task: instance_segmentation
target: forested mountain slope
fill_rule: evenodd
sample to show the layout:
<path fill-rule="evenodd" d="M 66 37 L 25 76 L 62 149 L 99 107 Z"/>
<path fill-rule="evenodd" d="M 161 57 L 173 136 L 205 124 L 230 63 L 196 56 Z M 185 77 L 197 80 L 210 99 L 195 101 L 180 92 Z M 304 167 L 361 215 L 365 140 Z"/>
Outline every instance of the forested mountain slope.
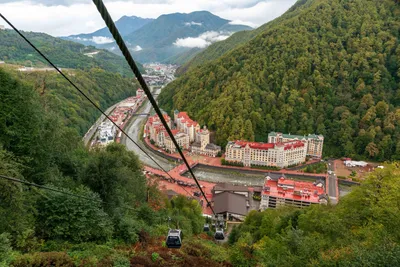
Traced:
<path fill-rule="evenodd" d="M 316 133 L 325 135 L 325 154 L 339 156 L 362 156 L 380 160 L 400 158 L 400 92 L 399 88 L 400 76 L 400 48 L 399 44 L 400 14 L 400 2 L 391 0 L 378 1 L 366 0 L 343 1 L 337 0 L 310 0 L 297 2 L 296 12 L 269 27 L 263 32 L 244 45 L 211 62 L 190 71 L 164 89 L 158 100 L 164 109 L 170 111 L 175 108 L 186 111 L 202 124 L 206 124 L 216 132 L 217 143 L 224 145 L 228 140 L 241 139 L 266 141 L 268 132 L 272 130 L 300 134 Z"/>
<path fill-rule="evenodd" d="M 187 239 L 202 232 L 203 220 L 198 202 L 184 197 L 177 197 L 170 201 L 158 190 L 156 185 L 146 179 L 142 171 L 142 166 L 134 152 L 128 151 L 121 144 L 112 144 L 103 149 L 86 149 L 81 142 L 81 138 L 72 127 L 71 117 L 81 116 L 84 111 L 91 112 L 87 105 L 82 106 L 79 97 L 72 96 L 71 91 L 56 77 L 46 77 L 46 91 L 36 87 L 33 81 L 42 81 L 40 76 L 29 77 L 24 76 L 18 77 L 13 73 L 0 68 L 0 175 L 38 183 L 66 193 L 55 192 L 41 188 L 33 187 L 0 178 L 0 266 L 28 267 L 41 266 L 122 266 L 130 266 L 130 260 L 138 256 L 132 245 L 142 241 L 145 247 L 156 242 L 160 255 L 151 258 L 155 265 L 165 265 L 160 261 L 169 261 L 171 266 L 186 266 L 193 262 L 202 262 L 203 265 L 212 266 L 216 264 L 215 259 L 183 253 L 171 258 L 171 254 L 162 253 L 161 240 L 165 240 L 169 224 L 165 218 L 171 218 L 170 226 L 174 227 L 178 224 L 185 233 Z M 83 82 L 73 79 L 97 102 L 101 103 L 114 96 L 115 92 L 106 88 L 101 96 L 95 93 L 95 88 L 86 85 L 86 75 L 78 72 L 75 77 Z M 101 76 L 101 73 L 92 72 L 87 75 L 94 77 L 93 81 L 99 83 L 115 82 L 116 77 Z M 217 245 L 211 245 L 210 249 L 204 247 L 203 251 L 222 261 L 227 260 L 213 252 Z M 143 262 L 143 258 L 139 257 L 136 261 Z M 63 86 L 67 93 L 61 92 Z"/>
<path fill-rule="evenodd" d="M 63 122 L 67 127 L 76 129 L 82 137 L 100 115 L 100 113 L 60 75 L 54 72 L 12 72 L 15 77 L 29 84 L 39 93 L 44 105 L 46 109 L 50 109 L 57 110 L 64 119 Z M 116 103 L 130 96 L 135 95 L 136 90 L 139 86 L 137 82 L 133 82 L 132 79 L 124 78 L 118 74 L 110 73 L 98 68 L 85 71 L 78 70 L 66 72 L 70 79 L 75 83 L 96 103 L 104 110 Z"/>
<path fill-rule="evenodd" d="M 253 30 L 241 31 L 235 33 L 227 39 L 223 41 L 218 42 L 211 45 L 206 49 L 196 53 L 195 55 L 191 57 L 177 70 L 177 74 L 180 75 L 184 73 L 190 69 L 201 65 L 214 60 L 219 57 L 245 43 L 249 41 L 256 36 L 271 27 L 277 24 L 281 21 L 297 15 L 301 12 L 303 8 L 307 6 L 307 0 L 302 0 L 296 2 L 287 12 L 280 17 L 257 28 Z M 177 63 L 182 65 L 182 62 Z"/>
<path fill-rule="evenodd" d="M 60 39 L 43 33 L 27 32 L 22 33 L 36 46 L 55 64 L 60 68 L 65 68 L 88 69 L 98 67 L 110 72 L 119 73 L 126 76 L 134 76 L 124 58 L 108 51 L 84 46 L 84 45 Z M 48 67 L 48 63 L 15 32 L 11 30 L 2 30 L 0 33 L 0 60 L 10 63 L 24 65 L 28 67 L 34 66 L 41 67 Z M 143 68 L 139 63 L 139 66 L 142 70 Z"/>

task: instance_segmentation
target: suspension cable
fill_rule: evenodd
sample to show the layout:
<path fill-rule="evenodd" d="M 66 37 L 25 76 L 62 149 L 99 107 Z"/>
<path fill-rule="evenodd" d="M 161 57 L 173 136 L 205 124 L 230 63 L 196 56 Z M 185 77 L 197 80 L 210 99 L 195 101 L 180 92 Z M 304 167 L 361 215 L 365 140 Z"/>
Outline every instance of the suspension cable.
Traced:
<path fill-rule="evenodd" d="M 154 98 L 151 93 L 135 62 L 132 57 L 116 26 L 104 4 L 102 0 L 93 0 L 93 1 L 107 26 L 125 58 L 128 64 L 135 75 L 139 83 L 142 87 L 165 128 L 186 166 L 201 192 L 207 203 L 207 204 L 211 209 L 214 215 L 216 215 L 213 208 L 210 203 L 201 187 L 190 166 L 180 147 L 175 138 Z"/>

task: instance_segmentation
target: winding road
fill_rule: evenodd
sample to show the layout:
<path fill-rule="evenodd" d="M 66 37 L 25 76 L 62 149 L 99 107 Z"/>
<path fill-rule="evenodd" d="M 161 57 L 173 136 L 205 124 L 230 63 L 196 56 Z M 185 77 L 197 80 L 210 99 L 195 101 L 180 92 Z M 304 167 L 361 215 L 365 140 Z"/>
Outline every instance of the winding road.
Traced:
<path fill-rule="evenodd" d="M 167 160 L 155 154 L 144 145 L 142 141 L 139 137 L 140 132 L 142 123 L 147 120 L 147 116 L 133 116 L 130 122 L 125 129 L 128 135 L 145 151 L 162 166 L 165 170 L 169 171 L 175 167 L 175 165 Z M 123 135 L 121 138 L 121 144 L 124 144 L 128 150 L 133 151 L 137 154 L 141 162 L 146 165 L 154 168 L 161 169 L 151 159 L 130 140 Z M 152 109 L 151 103 L 146 99 L 145 106 L 139 109 L 137 113 L 149 113 Z M 157 98 L 158 94 L 160 93 L 161 89 L 157 89 L 154 93 L 154 97 Z"/>

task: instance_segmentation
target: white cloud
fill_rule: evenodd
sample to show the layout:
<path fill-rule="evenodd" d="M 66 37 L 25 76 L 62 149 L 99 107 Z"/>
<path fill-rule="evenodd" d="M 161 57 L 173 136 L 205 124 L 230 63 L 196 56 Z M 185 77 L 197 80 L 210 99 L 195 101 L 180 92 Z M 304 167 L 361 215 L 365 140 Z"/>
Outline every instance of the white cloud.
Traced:
<path fill-rule="evenodd" d="M 198 26 L 202 26 L 202 23 L 198 23 L 193 21 L 189 22 L 187 22 L 186 21 L 185 26 L 190 26 L 194 25 Z"/>
<path fill-rule="evenodd" d="M 105 0 L 105 4 L 115 21 L 124 15 L 130 16 L 134 15 L 146 18 L 156 18 L 162 14 L 177 13 L 175 12 L 186 13 L 202 10 L 206 10 L 216 15 L 229 20 L 250 22 L 254 26 L 258 26 L 267 22 L 279 16 L 297 1 L 295 0 L 192 0 L 190 1 L 182 0 Z M 65 36 L 75 34 L 92 32 L 105 26 L 105 25 L 93 3 L 89 0 L 0 0 L 0 12 L 19 28 L 23 30 L 39 32 L 45 32 L 54 36 Z M 0 25 L 5 23 L 0 20 Z"/>
<path fill-rule="evenodd" d="M 202 34 L 197 37 L 179 38 L 174 42 L 174 45 L 179 47 L 198 48 L 204 48 L 215 42 L 224 40 L 228 38 L 232 33 L 220 32 L 213 31 L 209 31 Z"/>
<path fill-rule="evenodd" d="M 141 47 L 138 45 L 134 47 L 133 50 L 134 51 L 136 52 L 139 51 L 143 50 L 142 47 Z"/>
<path fill-rule="evenodd" d="M 114 40 L 108 37 L 100 36 L 93 36 L 92 38 L 88 38 L 74 37 L 70 38 L 73 39 L 81 41 L 88 41 L 93 42 L 97 44 L 105 44 L 114 42 Z"/>
<path fill-rule="evenodd" d="M 256 28 L 258 25 L 252 22 L 248 21 L 236 20 L 232 20 L 234 21 L 230 21 L 229 24 L 234 25 L 244 25 L 254 28 Z"/>
<path fill-rule="evenodd" d="M 115 41 L 111 38 L 102 36 L 93 36 L 91 40 L 97 44 L 105 44 L 114 42 Z"/>

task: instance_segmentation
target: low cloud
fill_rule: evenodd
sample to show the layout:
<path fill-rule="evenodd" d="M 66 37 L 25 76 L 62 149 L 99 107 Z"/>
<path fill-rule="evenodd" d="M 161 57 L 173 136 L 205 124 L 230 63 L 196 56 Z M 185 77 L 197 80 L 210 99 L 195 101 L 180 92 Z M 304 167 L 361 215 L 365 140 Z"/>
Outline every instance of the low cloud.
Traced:
<path fill-rule="evenodd" d="M 179 38 L 174 42 L 174 45 L 179 47 L 198 48 L 204 48 L 215 42 L 224 40 L 228 38 L 232 33 L 230 32 L 223 32 L 209 31 L 202 34 L 197 37 Z"/>
<path fill-rule="evenodd" d="M 235 20 L 231 21 L 230 20 L 229 24 L 234 25 L 244 25 L 254 28 L 258 27 L 258 25 L 249 21 Z"/>
<path fill-rule="evenodd" d="M 142 47 L 141 47 L 138 45 L 134 47 L 133 50 L 134 51 L 136 52 L 139 51 L 143 50 Z"/>
<path fill-rule="evenodd" d="M 88 38 L 74 37 L 70 39 L 80 40 L 79 41 L 93 42 L 97 44 L 105 44 L 114 42 L 114 40 L 108 37 L 100 36 L 93 36 L 92 38 Z"/>
<path fill-rule="evenodd" d="M 93 36 L 91 40 L 97 44 L 105 44 L 114 42 L 114 40 L 108 37 L 100 36 Z"/>
<path fill-rule="evenodd" d="M 199 22 L 190 21 L 192 22 L 187 22 L 186 21 L 185 26 L 190 26 L 194 25 L 198 26 L 202 26 L 202 23 L 197 23 Z"/>

